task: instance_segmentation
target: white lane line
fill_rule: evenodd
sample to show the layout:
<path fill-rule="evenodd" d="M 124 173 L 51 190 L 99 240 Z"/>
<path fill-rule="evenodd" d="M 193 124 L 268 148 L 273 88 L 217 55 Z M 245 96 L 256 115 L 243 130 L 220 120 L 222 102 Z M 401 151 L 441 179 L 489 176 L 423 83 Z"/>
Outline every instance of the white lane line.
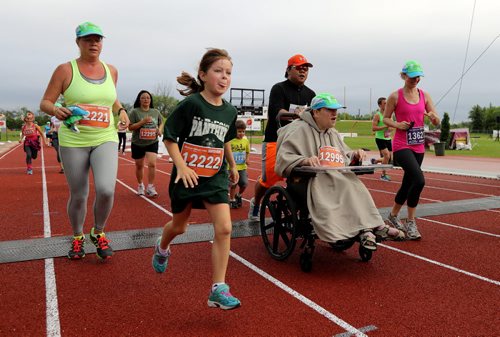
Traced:
<path fill-rule="evenodd" d="M 11 149 L 5 153 L 0 157 L 0 160 L 7 156 L 7 155 L 11 153 L 19 147 L 22 145 L 20 144 L 19 144 L 15 146 Z"/>
<path fill-rule="evenodd" d="M 144 196 L 139 196 L 143 199 L 162 211 L 167 214 L 171 216 L 173 215 L 172 213 L 157 203 Z M 135 194 L 136 194 L 136 190 L 126 184 L 119 179 L 117 179 L 117 182 Z"/>
<path fill-rule="evenodd" d="M 331 321 L 337 325 L 341 327 L 352 334 L 356 336 L 363 336 L 368 337 L 364 333 L 354 327 L 311 300 L 288 286 L 240 256 L 231 251 L 230 252 L 230 256 L 234 258 L 241 263 L 264 278 L 272 283 L 276 286 L 295 298 Z"/>
<path fill-rule="evenodd" d="M 395 195 L 396 193 L 389 191 L 382 190 L 370 188 L 367 187 L 368 190 L 371 191 L 382 193 Z M 439 203 L 443 202 L 444 201 L 432 199 L 428 198 L 420 197 L 420 200 L 426 200 Z"/>
<path fill-rule="evenodd" d="M 473 277 L 483 281 L 491 283 L 495 285 L 500 286 L 500 281 L 495 280 L 484 277 L 464 270 L 427 258 L 390 246 L 380 243 L 377 245 L 379 246 L 410 256 L 436 265 L 442 267 Z"/>
<path fill-rule="evenodd" d="M 473 232 L 477 233 L 491 236 L 495 237 L 500 238 L 500 235 L 492 233 L 482 231 L 469 228 L 451 224 L 434 220 L 429 219 L 425 218 L 417 218 L 419 219 L 435 223 L 442 225 L 451 227 L 459 229 Z"/>
<path fill-rule="evenodd" d="M 57 291 L 53 257 L 49 259 L 45 259 L 45 279 L 46 301 L 46 332 L 48 337 L 61 337 L 60 321 L 59 317 Z M 43 210 L 44 232 L 44 237 L 47 238 L 51 237 L 51 231 L 50 216 L 46 178 L 44 156 L 43 146 L 42 145 L 41 154 L 42 167 L 41 165 L 42 175 Z"/>
<path fill-rule="evenodd" d="M 427 189 L 435 189 L 447 191 L 452 192 L 458 192 L 470 194 L 475 195 L 491 197 L 496 195 L 491 194 L 487 194 L 475 192 L 467 191 L 466 190 L 452 189 L 427 185 L 424 187 Z M 364 177 L 361 179 L 365 180 L 369 180 L 376 181 L 379 179 Z M 400 185 L 400 182 L 396 181 L 391 181 L 388 183 L 396 184 Z M 456 182 L 459 183 L 461 182 Z"/>

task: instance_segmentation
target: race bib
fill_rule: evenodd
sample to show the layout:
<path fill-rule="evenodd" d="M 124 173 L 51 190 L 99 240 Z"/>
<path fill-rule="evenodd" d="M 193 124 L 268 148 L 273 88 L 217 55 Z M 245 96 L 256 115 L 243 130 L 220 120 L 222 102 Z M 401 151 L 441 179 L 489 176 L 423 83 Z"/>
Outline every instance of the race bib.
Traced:
<path fill-rule="evenodd" d="M 245 164 L 246 162 L 246 152 L 233 152 L 233 156 L 236 164 Z"/>
<path fill-rule="evenodd" d="M 407 130 L 406 139 L 407 137 L 407 145 L 416 145 L 423 144 L 424 142 L 424 128 L 423 126 L 421 127 L 414 127 Z"/>
<path fill-rule="evenodd" d="M 110 114 L 111 112 L 109 107 L 87 104 L 78 104 L 79 107 L 89 112 L 89 115 L 83 117 L 83 119 L 79 121 L 79 124 L 83 126 L 88 126 L 98 128 L 105 128 L 109 127 L 110 123 Z"/>
<path fill-rule="evenodd" d="M 181 154 L 188 167 L 194 170 L 200 177 L 212 177 L 218 172 L 223 162 L 224 148 L 214 148 L 197 145 L 185 142 L 182 147 Z"/>
<path fill-rule="evenodd" d="M 35 128 L 25 128 L 23 131 L 24 136 L 31 136 L 35 134 L 36 134 Z"/>
<path fill-rule="evenodd" d="M 140 131 L 139 138 L 143 140 L 156 140 L 157 136 L 157 129 L 155 128 L 141 128 Z"/>
<path fill-rule="evenodd" d="M 320 164 L 323 166 L 334 167 L 343 167 L 345 166 L 344 157 L 342 153 L 338 150 L 335 148 L 331 146 L 322 146 L 319 150 L 319 156 Z"/>
<path fill-rule="evenodd" d="M 390 138 L 391 134 L 391 133 L 387 128 L 384 132 L 384 138 Z"/>

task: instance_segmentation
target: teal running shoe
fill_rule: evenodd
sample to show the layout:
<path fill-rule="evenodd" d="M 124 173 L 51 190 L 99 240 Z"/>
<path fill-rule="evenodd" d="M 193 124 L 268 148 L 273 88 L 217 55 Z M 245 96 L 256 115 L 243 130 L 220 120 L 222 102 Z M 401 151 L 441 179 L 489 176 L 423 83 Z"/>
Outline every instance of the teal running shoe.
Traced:
<path fill-rule="evenodd" d="M 162 255 L 159 249 L 161 238 L 160 236 L 157 241 L 155 245 L 154 255 L 153 256 L 152 261 L 152 265 L 154 270 L 159 273 L 164 273 L 166 270 L 168 263 L 168 259 L 171 254 L 170 250 L 168 250 L 166 255 Z"/>
<path fill-rule="evenodd" d="M 222 308 L 220 309 L 227 310 L 234 309 L 241 306 L 240 301 L 231 294 L 229 288 L 228 284 L 221 284 L 214 290 L 210 294 L 207 303 L 209 307 Z"/>

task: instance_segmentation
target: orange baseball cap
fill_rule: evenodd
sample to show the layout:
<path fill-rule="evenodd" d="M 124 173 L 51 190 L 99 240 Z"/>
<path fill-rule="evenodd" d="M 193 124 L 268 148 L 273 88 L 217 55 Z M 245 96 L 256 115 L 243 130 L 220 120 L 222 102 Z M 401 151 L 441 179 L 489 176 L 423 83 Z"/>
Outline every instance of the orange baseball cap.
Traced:
<path fill-rule="evenodd" d="M 288 67 L 293 66 L 298 66 L 305 65 L 309 67 L 313 67 L 313 65 L 307 61 L 307 60 L 304 56 L 300 54 L 295 54 L 297 55 L 293 55 L 288 61 Z"/>

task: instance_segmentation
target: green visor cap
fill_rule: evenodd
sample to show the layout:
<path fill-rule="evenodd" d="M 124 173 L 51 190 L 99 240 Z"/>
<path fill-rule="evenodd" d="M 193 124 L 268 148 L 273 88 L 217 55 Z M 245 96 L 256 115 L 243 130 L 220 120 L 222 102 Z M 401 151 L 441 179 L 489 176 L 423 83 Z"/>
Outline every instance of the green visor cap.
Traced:
<path fill-rule="evenodd" d="M 311 105 L 311 109 L 316 110 L 318 110 L 324 107 L 328 108 L 329 109 L 337 109 L 344 108 L 345 110 L 345 106 L 341 105 L 331 94 L 327 93 L 320 93 L 315 96 L 312 100 Z"/>
<path fill-rule="evenodd" d="M 85 22 L 77 26 L 76 31 L 76 37 L 78 38 L 90 35 L 98 35 L 102 37 L 104 37 L 103 33 L 100 27 L 90 22 Z"/>
<path fill-rule="evenodd" d="M 423 70 L 421 65 L 417 61 L 411 60 L 406 62 L 402 70 L 402 72 L 408 76 L 408 77 L 412 78 L 420 76 L 424 76 Z"/>

